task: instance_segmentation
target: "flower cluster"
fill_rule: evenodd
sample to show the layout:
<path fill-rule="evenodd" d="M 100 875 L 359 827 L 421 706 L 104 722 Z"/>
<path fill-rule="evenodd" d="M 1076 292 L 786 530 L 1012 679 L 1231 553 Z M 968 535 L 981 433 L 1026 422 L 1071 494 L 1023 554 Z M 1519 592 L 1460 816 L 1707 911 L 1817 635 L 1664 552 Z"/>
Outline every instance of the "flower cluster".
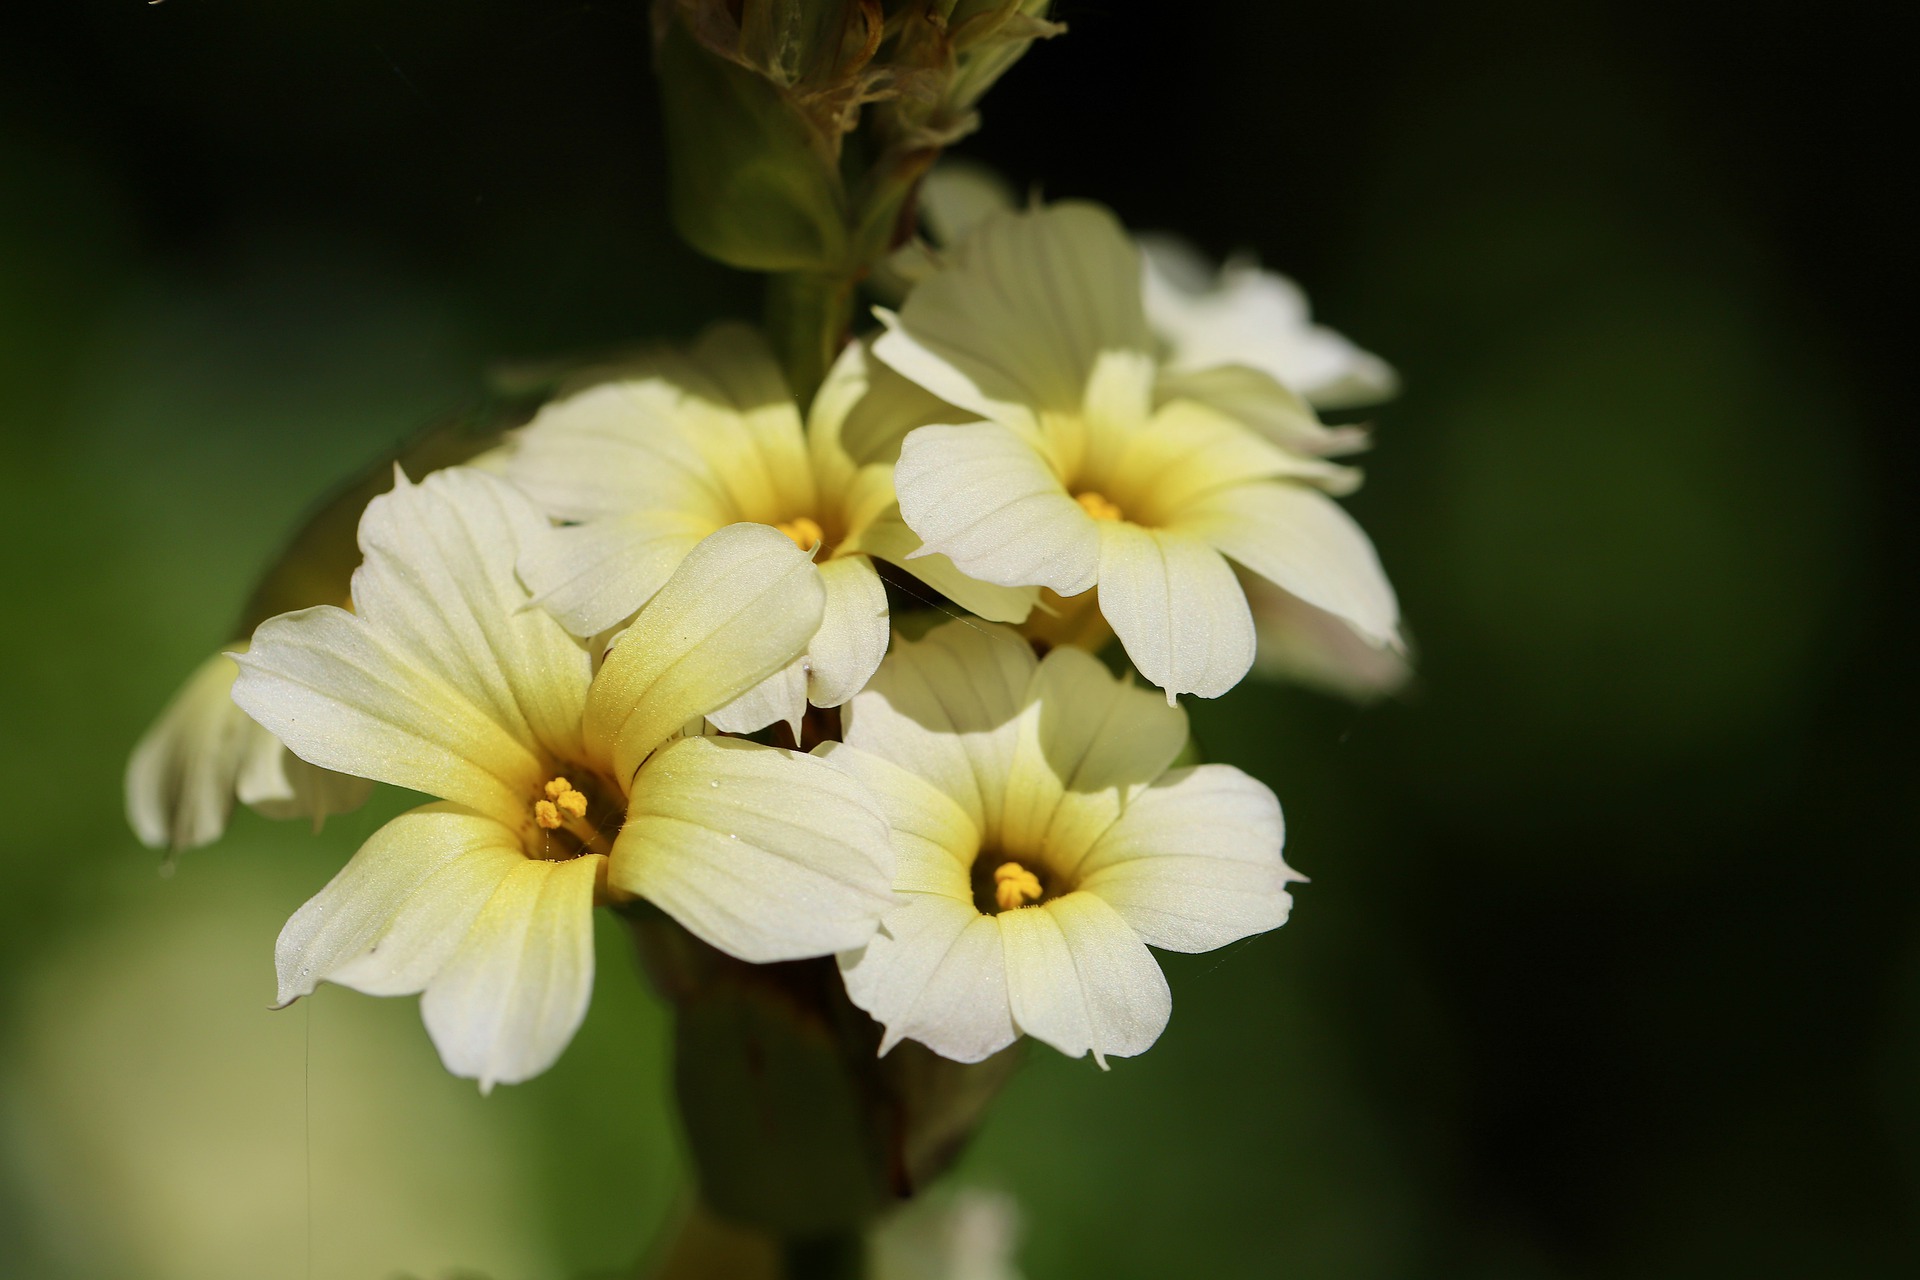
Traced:
<path fill-rule="evenodd" d="M 659 351 L 567 384 L 487 461 L 395 481 L 364 508 L 347 599 L 276 616 L 206 667 L 141 747 L 129 772 L 129 808 L 148 842 L 188 846 L 217 836 L 233 798 L 319 815 L 350 806 L 370 779 L 433 798 L 384 826 L 284 928 L 276 954 L 283 1003 L 327 980 L 374 994 L 420 994 L 424 1021 L 448 1068 L 489 1088 L 544 1071 L 578 1028 L 591 995 L 593 907 L 647 901 L 713 948 L 750 963 L 836 956 L 848 997 L 884 1028 L 881 1052 L 908 1038 L 961 1063 L 982 1060 L 1027 1034 L 1075 1057 L 1137 1055 L 1166 1027 L 1171 995 L 1149 948 L 1202 952 L 1283 924 L 1290 906 L 1280 807 L 1267 787 L 1227 764 L 1181 764 L 1189 739 L 1179 695 L 1222 696 L 1256 668 L 1296 670 L 1360 694 L 1389 687 L 1401 672 L 1398 606 L 1367 538 L 1337 502 L 1359 479 L 1339 458 L 1364 442 L 1314 411 L 1391 394 L 1391 370 L 1308 319 L 1296 288 L 1245 263 L 1210 281 L 1175 251 L 1142 248 L 1104 208 L 1074 203 L 945 217 L 938 180 L 925 193 L 935 231 L 901 303 L 845 348 L 804 411 L 757 331 L 722 324 L 684 350 Z M 1112 639 L 1133 671 L 1117 677 L 1095 655 Z"/>

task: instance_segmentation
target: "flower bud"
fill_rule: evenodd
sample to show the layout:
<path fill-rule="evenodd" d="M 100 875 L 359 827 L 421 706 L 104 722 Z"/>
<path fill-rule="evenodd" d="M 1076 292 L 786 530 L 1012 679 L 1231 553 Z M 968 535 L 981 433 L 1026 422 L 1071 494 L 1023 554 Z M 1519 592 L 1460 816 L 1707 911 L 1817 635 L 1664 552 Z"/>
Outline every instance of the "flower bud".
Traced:
<path fill-rule="evenodd" d="M 845 199 L 835 163 L 818 132 L 770 79 L 703 47 L 677 23 L 667 23 L 658 35 L 657 56 L 669 150 L 671 216 L 681 234 L 696 250 L 729 265 L 746 270 L 832 273 L 846 270 L 847 246 Z"/>
<path fill-rule="evenodd" d="M 887 108 L 887 129 L 896 147 L 912 150 L 944 148 L 978 127 L 977 104 L 994 83 L 1023 56 L 1033 42 L 1065 32 L 1065 25 L 1047 20 L 1048 0 L 946 0 L 915 11 L 905 22 L 888 66 L 899 93 Z"/>
<path fill-rule="evenodd" d="M 1044 19 L 1049 0 L 938 0 L 910 5 L 899 0 L 658 0 L 655 10 L 657 55 L 669 141 L 673 216 L 684 237 L 702 253 L 742 269 L 845 277 L 881 259 L 898 241 L 901 209 L 938 150 L 974 130 L 978 100 L 1033 42 L 1065 29 Z M 872 122 L 855 150 L 846 144 L 871 106 Z"/>
<path fill-rule="evenodd" d="M 707 51 L 758 75 L 772 86 L 813 129 L 830 157 L 838 154 L 838 139 L 855 126 L 860 105 L 876 96 L 889 74 L 874 63 L 884 35 L 885 19 L 879 0 L 661 0 L 655 12 L 662 34 L 676 13 L 686 32 Z"/>

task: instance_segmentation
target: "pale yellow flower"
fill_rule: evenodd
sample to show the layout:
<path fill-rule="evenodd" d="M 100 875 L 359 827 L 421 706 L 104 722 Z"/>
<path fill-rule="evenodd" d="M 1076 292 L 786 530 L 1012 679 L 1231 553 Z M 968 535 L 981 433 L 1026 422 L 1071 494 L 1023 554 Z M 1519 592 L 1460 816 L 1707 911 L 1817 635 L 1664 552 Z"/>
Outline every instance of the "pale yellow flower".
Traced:
<path fill-rule="evenodd" d="M 1191 398 L 1210 405 L 1310 456 L 1327 457 L 1366 448 L 1369 434 L 1364 426 L 1319 427 L 1298 402 L 1320 409 L 1350 408 L 1387 399 L 1398 391 L 1398 377 L 1387 363 L 1333 330 L 1312 322 L 1305 296 L 1296 283 L 1241 256 L 1216 269 L 1188 244 L 1173 236 L 1134 234 L 1143 264 L 1143 309 L 1161 361 L 1155 399 Z M 1304 684 L 1364 701 L 1403 686 L 1411 671 L 1400 647 L 1372 643 L 1343 621 L 1263 579 L 1241 572 L 1257 636 L 1253 674 Z M 937 245 L 956 246 L 984 219 L 1014 210 L 1019 203 L 1011 186 L 989 168 L 962 160 L 946 160 L 924 179 L 919 196 L 919 217 Z M 940 267 L 940 252 L 917 240 L 896 253 L 884 274 L 899 294 Z M 1040 628 L 1053 640 L 1076 642 L 1088 632 L 1088 620 L 1068 617 Z"/>
<path fill-rule="evenodd" d="M 1044 586 L 1063 598 L 1088 593 L 1142 675 L 1168 692 L 1219 696 L 1246 675 L 1255 653 L 1255 624 L 1228 558 L 1318 608 L 1340 617 L 1376 647 L 1398 644 L 1398 606 L 1368 538 L 1330 497 L 1355 485 L 1356 474 L 1320 456 L 1340 444 L 1297 397 L 1255 370 L 1234 370 L 1200 388 L 1188 377 L 1167 395 L 1142 303 L 1140 255 L 1110 213 L 1089 204 L 1063 204 L 986 218 L 914 289 L 873 354 L 938 397 L 985 420 L 920 426 L 905 437 L 894 477 L 901 511 L 929 554 L 946 554 L 963 573 L 1003 586 Z"/>
<path fill-rule="evenodd" d="M 1145 1051 L 1170 1016 L 1171 992 L 1147 947 L 1202 952 L 1284 924 L 1290 904 L 1280 808 L 1268 788 L 1228 765 L 1168 769 L 1187 741 L 1186 714 L 1151 692 L 1117 679 L 1083 649 L 1056 648 L 1040 661 L 1016 633 L 1002 627 L 955 620 L 916 643 L 898 641 L 872 682 L 846 709 L 846 740 L 818 750 L 878 796 L 893 830 L 901 906 L 888 914 L 880 934 L 839 960 L 850 998 L 885 1026 L 882 1053 L 909 1037 L 956 1061 L 979 1061 L 1027 1033 L 1072 1056 L 1127 1056 Z"/>
<path fill-rule="evenodd" d="M 209 844 L 223 833 L 236 800 L 271 818 L 309 817 L 317 828 L 328 815 L 355 810 L 371 791 L 371 783 L 311 766 L 285 750 L 278 740 L 239 710 L 230 698 L 237 670 L 231 654 L 223 651 L 208 658 L 195 670 L 137 745 L 126 768 L 125 790 L 128 819 L 139 839 L 149 847 L 180 851 Z"/>
<path fill-rule="evenodd" d="M 283 930 L 276 952 L 283 1003 L 328 979 L 373 994 L 421 994 L 424 1021 L 449 1070 L 490 1086 L 537 1075 L 559 1055 L 584 1015 L 592 983 L 591 907 L 597 902 L 647 897 L 712 945 L 751 962 L 790 959 L 859 946 L 891 901 L 885 824 L 859 787 L 811 757 L 732 739 L 681 735 L 685 727 L 791 661 L 818 624 L 824 593 L 806 556 L 772 529 L 728 526 L 699 543 L 594 670 L 589 651 L 546 613 L 529 607 L 513 566 L 547 521 L 518 489 L 482 472 L 454 467 L 372 501 L 359 526 L 364 562 L 353 578 L 352 612 L 328 606 L 276 617 L 257 629 L 233 691 L 235 702 L 307 762 L 440 798 L 385 825 Z"/>
<path fill-rule="evenodd" d="M 551 403 L 521 432 L 509 475 L 562 525 L 531 540 L 518 569 L 535 598 L 577 635 L 590 636 L 616 626 L 648 600 L 694 545 L 717 528 L 744 521 L 773 525 L 813 556 L 827 605 L 804 654 L 711 719 L 729 732 L 750 732 L 779 721 L 797 722 L 807 705 L 838 706 L 862 687 L 886 651 L 888 607 L 874 558 L 903 565 L 926 584 L 980 615 L 1013 622 L 1025 617 L 1036 593 L 970 581 L 940 555 L 909 559 L 920 543 L 899 517 L 892 486 L 892 455 L 907 429 L 955 412 L 885 369 L 875 369 L 858 343 L 845 351 L 816 397 L 804 428 L 789 390 L 759 335 L 743 326 L 722 324 L 685 353 L 667 352 Z"/>
<path fill-rule="evenodd" d="M 310 818 L 317 831 L 326 817 L 358 808 L 372 791 L 368 781 L 313 767 L 299 759 L 233 704 L 230 694 L 237 670 L 229 654 L 246 650 L 244 638 L 201 662 L 138 743 L 128 763 L 124 784 L 128 820 L 143 844 L 176 852 L 208 844 L 222 836 L 236 800 L 271 819 Z M 346 601 L 350 574 L 358 559 L 352 536 L 359 512 L 390 481 L 392 467 L 356 479 L 309 518 L 259 584 L 249 606 L 256 620 L 294 608 Z M 464 419 L 422 435 L 401 454 L 401 462 L 416 474 L 459 463 L 499 474 L 508 448 L 471 434 Z"/>

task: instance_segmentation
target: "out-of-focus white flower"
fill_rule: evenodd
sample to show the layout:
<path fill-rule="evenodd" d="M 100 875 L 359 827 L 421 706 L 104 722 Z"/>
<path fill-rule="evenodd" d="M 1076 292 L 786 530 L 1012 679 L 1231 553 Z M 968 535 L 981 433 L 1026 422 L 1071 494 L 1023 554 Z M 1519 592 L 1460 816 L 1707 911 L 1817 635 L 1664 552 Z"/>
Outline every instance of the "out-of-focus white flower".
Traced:
<path fill-rule="evenodd" d="M 1019 202 L 1016 192 L 1002 175 L 985 165 L 958 158 L 944 158 L 923 178 L 918 195 L 917 213 L 921 225 L 937 246 L 948 248 L 958 245 L 976 226 L 992 215 L 1016 210 Z"/>
<path fill-rule="evenodd" d="M 554 1206 L 576 1202 L 580 1189 L 552 1187 L 539 1175 L 547 1137 L 515 1115 L 475 1113 L 478 1100 L 453 1089 L 370 1001 L 325 1004 L 307 1016 L 263 1017 L 258 947 L 284 917 L 304 859 L 252 857 L 225 860 L 218 872 L 169 889 L 164 906 L 133 896 L 92 908 L 85 929 L 40 936 L 33 963 L 9 972 L 7 1051 L 0 1066 L 0 1169 L 9 1215 L 0 1273 L 10 1277 L 138 1277 L 142 1280 L 259 1280 L 302 1275 L 315 1238 L 317 1276 L 444 1279 L 450 1256 L 497 1277 L 532 1277 L 564 1269 L 549 1236 Z M 238 843 L 290 851 L 282 840 L 249 831 Z M 300 1193 L 302 1166 L 314 1169 L 311 1198 Z"/>
<path fill-rule="evenodd" d="M 328 815 L 357 809 L 371 791 L 371 783 L 313 767 L 285 750 L 279 742 L 234 705 L 230 697 L 237 670 L 228 651 L 211 656 L 196 669 L 137 745 L 126 768 L 125 791 L 129 822 L 144 845 L 177 852 L 210 844 L 223 833 L 236 799 L 271 818 L 311 817 L 317 829 Z"/>
<path fill-rule="evenodd" d="M 847 708 L 846 742 L 821 746 L 819 754 L 864 783 L 888 814 L 898 859 L 895 886 L 904 900 L 870 942 L 839 960 L 850 998 L 885 1026 L 882 1053 L 909 1037 L 958 1062 L 980 1061 L 1027 1033 L 1072 1056 L 1129 1056 L 1148 1049 L 1167 1023 L 1171 993 L 1148 947 L 1203 952 L 1285 923 L 1290 905 L 1280 806 L 1267 787 L 1228 765 L 1168 769 L 1188 739 L 1185 712 L 1111 674 L 1082 649 L 1056 648 L 1042 660 L 1010 629 L 959 620 L 942 625 L 918 643 L 898 641 L 872 682 Z"/>
<path fill-rule="evenodd" d="M 963 1187 L 919 1196 L 881 1222 L 869 1237 L 869 1272 L 875 1280 L 1022 1280 L 1015 1260 L 1020 1236 L 1020 1209 L 1010 1194 L 974 1187 Z"/>
<path fill-rule="evenodd" d="M 231 688 L 238 671 L 229 654 L 246 650 L 244 639 L 209 657 L 195 670 L 139 742 L 129 760 L 124 784 L 128 820 L 143 844 L 175 853 L 212 843 L 223 834 L 236 799 L 270 819 L 310 818 L 317 832 L 327 816 L 356 810 L 373 790 L 370 781 L 316 768 L 299 759 L 231 702 Z M 353 562 L 326 544 L 351 533 L 357 510 L 368 495 L 364 483 L 356 483 L 315 514 L 260 587 L 283 608 L 345 601 Z M 407 463 L 430 469 L 455 462 L 499 474 L 510 445 L 498 444 L 467 459 L 476 446 L 458 429 L 443 428 L 420 439 L 402 456 Z"/>
<path fill-rule="evenodd" d="M 1265 580 L 1243 572 L 1239 576 L 1255 621 L 1257 641 L 1253 672 L 1265 678 L 1299 684 L 1365 704 L 1400 691 L 1412 677 L 1412 666 L 1402 648 L 1372 646 L 1339 617 L 1310 605 Z"/>
<path fill-rule="evenodd" d="M 531 538 L 518 570 L 537 600 L 577 636 L 592 636 L 619 624 L 653 596 L 695 544 L 718 528 L 743 521 L 771 524 L 812 555 L 826 599 L 825 612 L 803 655 L 710 718 L 724 731 L 746 733 L 783 720 L 796 726 L 807 705 L 839 706 L 863 686 L 887 649 L 888 605 L 872 558 L 895 562 L 980 616 L 1010 621 L 1024 619 L 1036 593 L 971 581 L 941 555 L 909 558 L 921 545 L 899 516 L 892 485 L 892 455 L 906 430 L 956 412 L 885 368 L 875 368 L 859 344 L 847 348 L 816 397 L 804 429 L 794 400 L 761 337 L 743 326 L 722 324 L 685 353 L 663 352 L 631 369 L 547 405 L 520 434 L 508 474 L 562 525 Z"/>
<path fill-rule="evenodd" d="M 1112 216 L 1095 205 L 1070 203 L 985 219 L 917 286 L 874 346 L 874 355 L 943 400 L 980 416 L 981 422 L 920 426 L 905 437 L 894 476 L 901 511 L 928 554 L 946 554 L 964 574 L 1004 586 L 1038 585 L 1066 598 L 1088 593 L 1142 675 L 1168 692 L 1218 696 L 1238 683 L 1254 660 L 1254 621 L 1227 558 L 1319 608 L 1340 616 L 1376 647 L 1398 644 L 1398 605 L 1368 538 L 1330 497 L 1357 484 L 1357 475 L 1322 456 L 1340 445 L 1303 401 L 1257 370 L 1231 369 L 1230 396 L 1208 403 L 1212 391 L 1184 378 L 1169 395 L 1142 306 L 1140 255 Z"/>
<path fill-rule="evenodd" d="M 1184 373 L 1236 364 L 1265 372 L 1321 410 L 1360 407 L 1389 399 L 1398 392 L 1398 377 L 1387 363 L 1328 327 L 1313 324 L 1305 292 L 1291 279 L 1264 269 L 1248 257 L 1233 258 L 1215 270 L 1194 247 L 1173 236 L 1143 235 L 1135 238 L 1143 252 L 1146 311 L 1150 324 L 1165 345 L 1168 369 Z"/>
<path fill-rule="evenodd" d="M 748 524 L 721 529 L 699 544 L 593 671 L 590 653 L 546 613 L 529 607 L 513 566 L 547 521 L 518 489 L 481 471 L 452 468 L 373 500 L 362 519 L 351 612 L 325 605 L 265 622 L 239 661 L 234 701 L 307 762 L 440 797 L 384 825 L 282 931 L 276 953 L 283 1004 L 330 980 L 373 994 L 422 994 L 422 1016 L 448 1070 L 492 1084 L 525 1080 L 553 1063 L 583 1018 L 592 985 L 591 909 L 595 902 L 647 897 L 712 945 L 751 962 L 795 958 L 860 946 L 891 901 L 886 825 L 857 785 L 811 757 L 737 740 L 682 735 L 684 728 L 790 662 L 818 626 L 825 592 L 805 555 L 774 530 Z"/>

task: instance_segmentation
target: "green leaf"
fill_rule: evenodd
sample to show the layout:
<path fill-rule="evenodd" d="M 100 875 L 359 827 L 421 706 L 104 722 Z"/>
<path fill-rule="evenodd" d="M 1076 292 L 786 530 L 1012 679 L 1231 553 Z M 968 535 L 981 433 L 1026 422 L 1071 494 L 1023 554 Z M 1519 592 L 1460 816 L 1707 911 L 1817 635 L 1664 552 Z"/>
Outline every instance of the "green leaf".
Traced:
<path fill-rule="evenodd" d="M 703 50 L 675 23 L 658 43 L 658 65 L 668 142 L 672 216 L 679 232 L 697 251 L 729 265 L 746 270 L 843 274 L 849 269 L 845 198 L 840 178 L 807 122 L 767 79 Z"/>

